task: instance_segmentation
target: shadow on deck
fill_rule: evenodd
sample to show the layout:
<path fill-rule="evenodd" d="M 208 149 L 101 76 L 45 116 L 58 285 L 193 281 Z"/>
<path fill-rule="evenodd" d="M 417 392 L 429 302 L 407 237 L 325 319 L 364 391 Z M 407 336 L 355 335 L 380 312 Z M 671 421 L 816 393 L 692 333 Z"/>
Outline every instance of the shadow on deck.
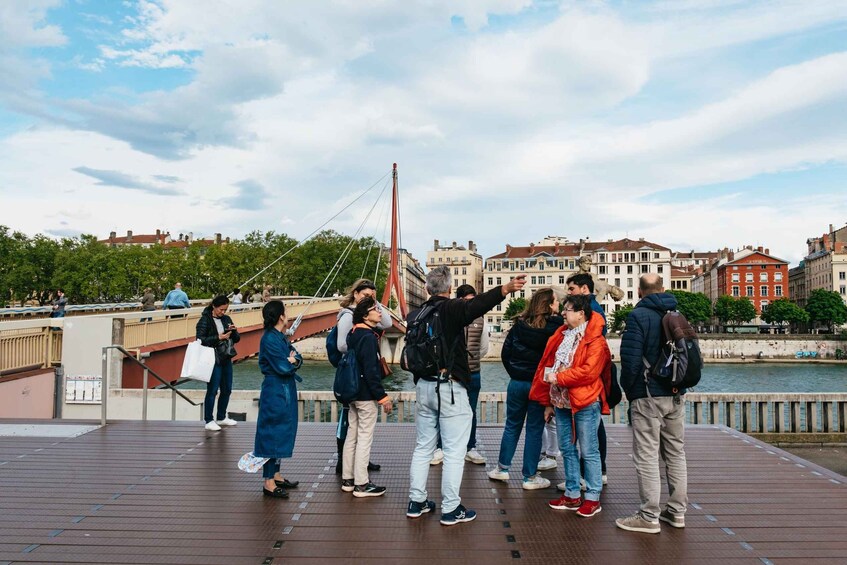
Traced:
<path fill-rule="evenodd" d="M 205 432 L 199 422 L 119 422 L 75 437 L 0 437 L 0 563 L 235 564 L 323 563 L 335 559 L 365 563 L 437 562 L 462 559 L 470 563 L 814 563 L 844 563 L 847 555 L 847 479 L 727 428 L 708 426 L 687 427 L 690 505 L 684 531 L 665 527 L 660 535 L 636 534 L 615 529 L 614 518 L 634 512 L 638 503 L 636 480 L 629 455 L 630 434 L 626 426 L 609 425 L 609 483 L 602 496 L 603 512 L 590 519 L 548 509 L 545 502 L 558 496 L 554 489 L 524 492 L 516 479 L 508 485 L 488 481 L 484 466 L 467 464 L 462 488 L 463 504 L 478 511 L 477 521 L 448 528 L 438 525 L 438 512 L 413 521 L 404 517 L 408 496 L 408 475 L 415 427 L 401 424 L 379 425 L 371 459 L 384 465 L 371 479 L 389 489 L 382 499 L 357 499 L 340 491 L 334 469 L 334 425 L 301 423 L 293 459 L 284 462 L 283 475 L 302 483 L 286 502 L 262 497 L 260 476 L 241 473 L 235 466 L 240 455 L 252 449 L 254 424 L 244 424 L 218 432 Z M 482 450 L 491 463 L 496 459 L 502 427 L 480 427 Z M 439 502 L 440 467 L 430 469 L 430 497 Z M 561 459 L 558 469 L 543 473 L 555 484 L 562 480 Z M 519 470 L 522 446 L 513 465 Z"/>

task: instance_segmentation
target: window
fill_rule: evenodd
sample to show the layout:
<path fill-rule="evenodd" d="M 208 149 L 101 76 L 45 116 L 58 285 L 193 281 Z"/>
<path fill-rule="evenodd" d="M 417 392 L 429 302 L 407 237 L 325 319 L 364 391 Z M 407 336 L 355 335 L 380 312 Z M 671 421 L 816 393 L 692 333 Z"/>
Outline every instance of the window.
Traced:
<path fill-rule="evenodd" d="M 783 280 L 783 275 L 782 273 L 777 271 L 777 272 L 774 273 L 774 279 L 775 281 L 780 282 Z"/>
<path fill-rule="evenodd" d="M 544 270 L 545 266 L 545 264 L 542 260 L 540 263 L 539 261 L 538 268 L 540 270 Z"/>
<path fill-rule="evenodd" d="M 498 285 L 502 285 L 501 277 L 497 276 L 499 277 L 496 277 L 496 284 Z"/>
<path fill-rule="evenodd" d="M 491 287 L 493 286 L 493 277 L 488 277 L 488 286 Z"/>
<path fill-rule="evenodd" d="M 632 288 L 633 286 L 633 278 L 628 278 L 627 281 L 627 286 L 628 288 Z"/>
<path fill-rule="evenodd" d="M 493 323 L 493 318 L 494 317 L 490 316 L 488 318 L 488 323 L 491 324 Z"/>
<path fill-rule="evenodd" d="M 620 274 L 621 272 L 621 270 L 619 265 L 616 265 L 614 268 L 614 274 Z"/>
<path fill-rule="evenodd" d="M 602 253 L 598 254 L 598 261 L 602 263 L 602 262 L 606 262 L 606 255 L 605 253 Z"/>
<path fill-rule="evenodd" d="M 627 291 L 627 297 L 629 300 L 633 300 L 633 291 Z"/>
<path fill-rule="evenodd" d="M 564 270 L 565 266 L 564 262 L 559 260 L 558 265 L 559 270 Z"/>
<path fill-rule="evenodd" d="M 754 282 L 754 277 L 753 273 L 746 273 L 745 276 L 745 282 Z"/>
<path fill-rule="evenodd" d="M 760 275 L 760 282 L 767 282 L 768 280 L 768 273 L 766 272 L 761 272 Z"/>
<path fill-rule="evenodd" d="M 560 275 L 558 278 L 559 283 L 557 284 L 564 285 L 565 283 L 565 277 L 564 275 Z"/>
<path fill-rule="evenodd" d="M 649 265 L 645 264 L 640 266 L 640 273 L 644 274 L 645 273 L 649 273 Z"/>
<path fill-rule="evenodd" d="M 843 285 L 840 285 L 840 294 L 843 295 L 847 295 L 847 286 Z"/>
<path fill-rule="evenodd" d="M 751 285 L 745 286 L 746 292 L 745 296 L 750 297 L 754 296 L 754 287 Z"/>
<path fill-rule="evenodd" d="M 739 273 L 732 273 L 732 282 L 736 283 L 740 281 L 740 277 Z"/>
<path fill-rule="evenodd" d="M 523 290 L 521 290 L 519 295 L 520 295 L 521 298 L 524 298 L 525 296 L 525 291 Z"/>
<path fill-rule="evenodd" d="M 529 283 L 533 285 L 537 284 L 537 277 L 535 276 L 531 276 L 531 283 Z"/>
<path fill-rule="evenodd" d="M 767 309 L 769 305 L 769 301 L 765 300 L 764 300 L 760 302 L 761 311 L 764 312 L 767 310 Z"/>
<path fill-rule="evenodd" d="M 768 286 L 764 285 L 760 286 L 760 296 L 765 297 L 763 296 L 768 296 Z"/>
<path fill-rule="evenodd" d="M 467 269 L 466 267 L 462 267 L 462 273 L 463 275 L 467 275 Z"/>
<path fill-rule="evenodd" d="M 455 267 L 454 270 L 454 275 L 458 275 L 459 274 L 459 270 L 458 267 Z"/>
<path fill-rule="evenodd" d="M 614 281 L 615 286 L 620 287 L 621 285 L 621 279 L 619 278 L 615 278 Z"/>
<path fill-rule="evenodd" d="M 734 266 L 733 265 L 732 270 L 738 270 L 738 266 Z"/>
<path fill-rule="evenodd" d="M 641 252 L 640 257 L 642 258 L 639 260 L 644 261 L 648 261 L 649 259 L 649 253 L 645 252 Z"/>
<path fill-rule="evenodd" d="M 499 311 L 503 310 L 502 309 L 502 303 L 498 303 L 496 306 L 496 310 Z"/>
<path fill-rule="evenodd" d="M 627 268 L 627 274 L 633 274 L 633 265 L 628 265 Z"/>
<path fill-rule="evenodd" d="M 599 274 L 603 275 L 607 274 L 607 269 L 605 265 L 600 265 L 599 268 Z"/>
<path fill-rule="evenodd" d="M 740 296 L 739 287 L 737 286 L 732 286 L 732 296 L 734 297 L 738 297 Z"/>
<path fill-rule="evenodd" d="M 440 264 L 443 260 L 443 257 L 438 257 L 438 261 Z"/>
<path fill-rule="evenodd" d="M 525 270 L 525 264 L 526 263 L 522 262 L 520 264 L 520 269 L 521 271 Z"/>
<path fill-rule="evenodd" d="M 659 273 L 663 273 L 663 265 L 658 265 L 657 268 L 657 272 Z"/>
<path fill-rule="evenodd" d="M 775 296 L 779 297 L 783 296 L 783 289 L 782 285 L 776 285 L 774 291 L 775 289 Z"/>
<path fill-rule="evenodd" d="M 765 270 L 767 269 L 767 265 L 763 264 L 759 266 L 761 270 Z"/>
<path fill-rule="evenodd" d="M 839 280 L 843 280 L 847 279 L 847 272 L 845 272 L 841 271 L 843 272 L 839 272 Z"/>

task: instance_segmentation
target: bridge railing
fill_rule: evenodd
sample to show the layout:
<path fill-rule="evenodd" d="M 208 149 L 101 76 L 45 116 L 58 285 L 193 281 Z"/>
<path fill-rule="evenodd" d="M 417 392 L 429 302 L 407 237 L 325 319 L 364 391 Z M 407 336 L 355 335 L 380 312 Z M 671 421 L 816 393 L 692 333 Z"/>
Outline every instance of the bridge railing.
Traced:
<path fill-rule="evenodd" d="M 62 347 L 62 332 L 60 331 L 62 322 L 51 320 L 40 320 L 34 323 L 15 324 L 11 327 L 0 332 L 0 375 L 35 369 L 47 368 L 60 363 Z"/>
<path fill-rule="evenodd" d="M 783 433 L 800 434 L 823 433 L 847 433 L 847 393 L 692 393 L 683 396 L 686 407 L 686 422 L 690 424 L 721 424 L 745 433 Z M 298 401 L 298 413 L 301 421 L 316 422 L 337 422 L 340 411 L 340 406 L 330 391 L 300 391 Z M 478 420 L 480 424 L 504 424 L 506 392 L 482 392 L 479 397 Z M 414 423 L 415 391 L 389 392 L 395 405 L 391 415 L 380 413 L 381 422 Z M 628 402 L 624 399 L 606 419 L 611 423 L 627 423 Z"/>

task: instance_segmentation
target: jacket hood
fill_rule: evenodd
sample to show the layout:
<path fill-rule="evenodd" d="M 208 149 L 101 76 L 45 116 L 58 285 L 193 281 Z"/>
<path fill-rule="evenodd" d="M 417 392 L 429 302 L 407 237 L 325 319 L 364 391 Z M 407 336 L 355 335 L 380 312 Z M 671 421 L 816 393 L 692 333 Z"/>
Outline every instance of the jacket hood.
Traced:
<path fill-rule="evenodd" d="M 635 307 L 645 307 L 659 312 L 663 312 L 669 310 L 673 310 L 677 308 L 677 300 L 672 294 L 665 292 L 648 295 L 648 296 L 641 299 Z"/>
<path fill-rule="evenodd" d="M 593 312 L 591 318 L 588 322 L 585 332 L 585 339 L 593 339 L 599 337 L 603 337 L 603 330 L 605 327 L 606 323 L 602 316 L 598 312 Z"/>

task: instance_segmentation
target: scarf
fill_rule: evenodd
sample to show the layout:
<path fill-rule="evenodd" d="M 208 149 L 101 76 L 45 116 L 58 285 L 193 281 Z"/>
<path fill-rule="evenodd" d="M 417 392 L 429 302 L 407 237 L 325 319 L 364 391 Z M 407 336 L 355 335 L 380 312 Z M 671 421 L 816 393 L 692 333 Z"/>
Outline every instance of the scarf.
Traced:
<path fill-rule="evenodd" d="M 554 373 L 558 373 L 562 370 L 570 368 L 573 360 L 573 355 L 585 332 L 587 325 L 587 321 L 575 328 L 565 330 L 564 337 L 555 354 L 555 362 L 553 368 Z M 571 409 L 568 388 L 552 383 L 550 391 L 550 396 L 552 404 L 556 407 L 562 409 Z"/>

